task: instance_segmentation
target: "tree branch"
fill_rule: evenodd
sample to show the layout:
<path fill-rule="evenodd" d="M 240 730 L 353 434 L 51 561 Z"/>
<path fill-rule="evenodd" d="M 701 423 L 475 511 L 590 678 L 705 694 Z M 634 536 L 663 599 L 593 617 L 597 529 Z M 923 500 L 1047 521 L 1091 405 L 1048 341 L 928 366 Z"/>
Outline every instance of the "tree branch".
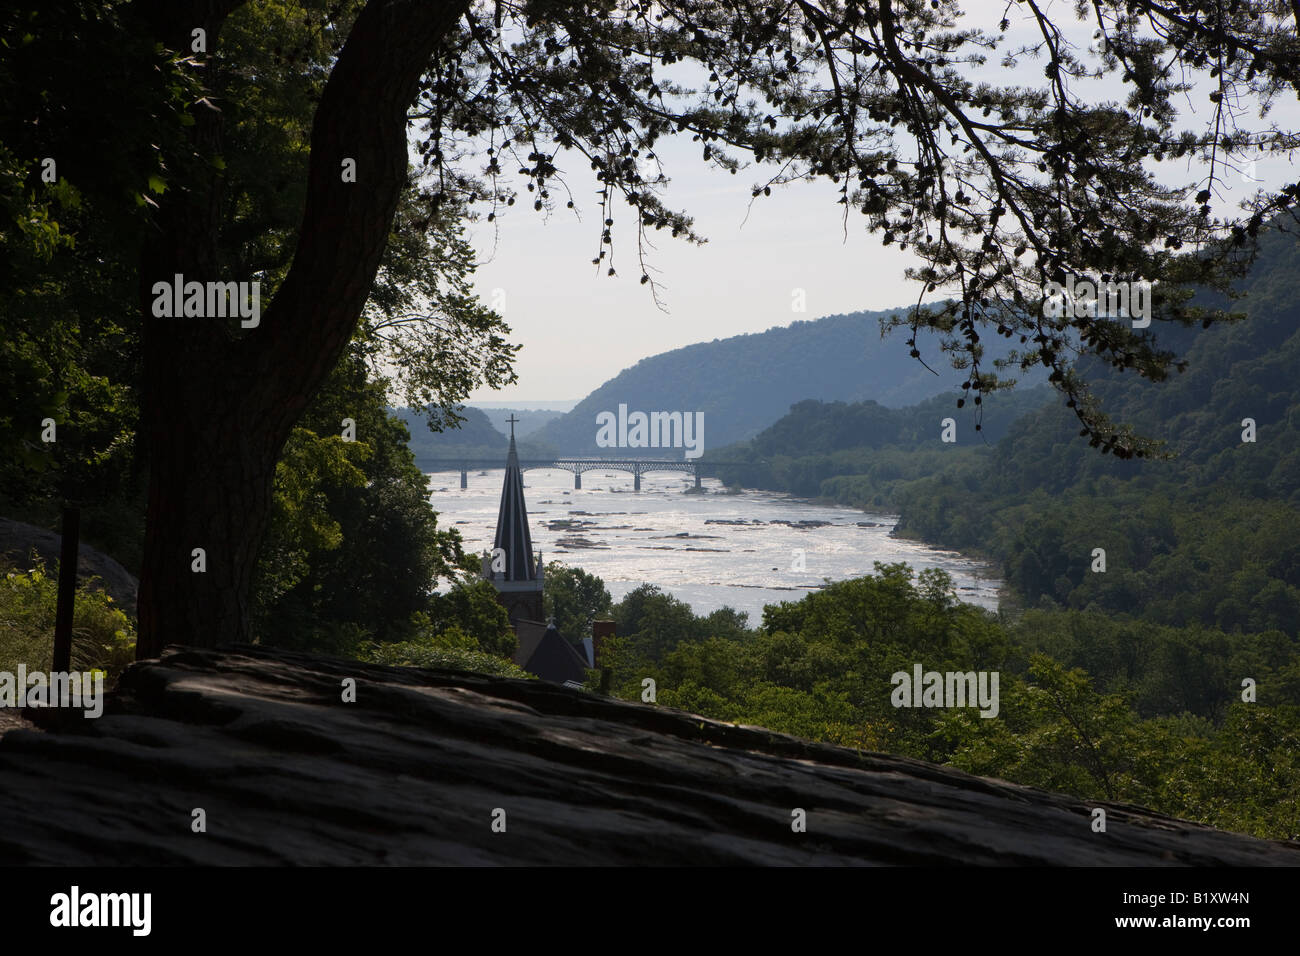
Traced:
<path fill-rule="evenodd" d="M 295 257 L 280 290 L 266 310 L 259 328 L 241 342 L 242 350 L 260 353 L 262 406 L 279 408 L 278 432 L 284 436 L 347 345 L 368 298 L 408 173 L 407 114 L 433 51 L 469 7 L 468 0 L 414 3 L 409 0 L 371 0 L 361 12 L 332 70 L 313 121 L 307 199 Z M 343 182 L 343 161 L 356 160 L 356 182 Z"/>

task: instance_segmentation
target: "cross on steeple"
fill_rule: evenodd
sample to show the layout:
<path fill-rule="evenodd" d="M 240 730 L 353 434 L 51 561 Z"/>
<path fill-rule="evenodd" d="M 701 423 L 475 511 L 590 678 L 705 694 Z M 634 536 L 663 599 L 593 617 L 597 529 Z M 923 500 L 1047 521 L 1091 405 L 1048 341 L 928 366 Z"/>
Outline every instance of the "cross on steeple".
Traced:
<path fill-rule="evenodd" d="M 514 437 L 514 424 L 520 421 L 511 413 L 510 417 L 507 420 L 511 427 L 510 430 L 510 436 L 513 441 Z"/>

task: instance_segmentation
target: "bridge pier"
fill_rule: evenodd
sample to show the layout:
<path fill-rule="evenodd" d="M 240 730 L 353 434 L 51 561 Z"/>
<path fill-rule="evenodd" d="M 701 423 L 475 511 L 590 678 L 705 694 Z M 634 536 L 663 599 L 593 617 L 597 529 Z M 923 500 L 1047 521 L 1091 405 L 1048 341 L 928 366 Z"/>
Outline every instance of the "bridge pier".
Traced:
<path fill-rule="evenodd" d="M 574 490 L 581 490 L 582 486 L 582 472 L 574 470 Z"/>
<path fill-rule="evenodd" d="M 640 472 L 634 472 L 634 491 L 640 492 L 641 488 L 641 476 Z"/>
<path fill-rule="evenodd" d="M 697 490 L 701 489 L 701 476 L 697 469 L 694 474 L 694 488 Z"/>
<path fill-rule="evenodd" d="M 460 487 L 463 491 L 467 489 L 467 468 L 462 468 L 460 472 Z"/>

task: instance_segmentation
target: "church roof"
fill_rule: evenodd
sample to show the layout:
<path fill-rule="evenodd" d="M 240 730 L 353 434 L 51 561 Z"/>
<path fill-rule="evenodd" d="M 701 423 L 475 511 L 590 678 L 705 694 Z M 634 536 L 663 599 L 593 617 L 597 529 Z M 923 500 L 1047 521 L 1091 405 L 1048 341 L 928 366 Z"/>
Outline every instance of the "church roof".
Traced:
<path fill-rule="evenodd" d="M 539 640 L 536 636 L 536 630 L 542 626 L 534 622 L 521 621 L 519 631 L 519 648 L 515 656 L 515 662 L 541 679 L 557 683 L 571 681 L 582 682 L 586 676 L 587 663 L 581 654 L 571 643 L 561 636 L 553 623 L 544 628 Z"/>
<path fill-rule="evenodd" d="M 520 619 L 514 623 L 517 641 L 516 649 L 513 659 L 515 664 L 526 669 L 528 663 L 547 632 L 547 625 L 540 622 L 524 619 Z"/>
<path fill-rule="evenodd" d="M 512 433 L 510 440 L 506 470 L 501 499 L 494 547 L 504 551 L 505 569 L 504 574 L 492 576 L 499 582 L 513 582 L 534 581 L 538 577 L 535 565 L 523 488 L 522 474 L 519 463 L 515 440 Z"/>

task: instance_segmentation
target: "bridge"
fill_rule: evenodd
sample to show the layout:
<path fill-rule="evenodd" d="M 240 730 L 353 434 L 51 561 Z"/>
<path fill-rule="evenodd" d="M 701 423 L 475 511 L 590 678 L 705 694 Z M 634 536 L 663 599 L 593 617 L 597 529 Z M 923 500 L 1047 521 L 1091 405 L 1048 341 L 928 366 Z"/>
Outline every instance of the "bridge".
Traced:
<path fill-rule="evenodd" d="M 550 459 L 520 459 L 521 470 L 538 469 L 558 469 L 574 473 L 574 489 L 582 489 L 582 474 L 589 471 L 608 470 L 628 472 L 634 476 L 634 490 L 641 491 L 641 475 L 653 472 L 676 472 L 694 476 L 694 488 L 701 488 L 701 464 L 710 470 L 719 465 L 746 463 L 706 462 L 696 459 L 655 459 L 558 457 Z M 423 472 L 451 471 L 460 470 L 460 489 L 468 488 L 468 471 L 473 470 L 501 469 L 504 461 L 497 459 L 473 459 L 416 457 L 416 464 Z"/>

